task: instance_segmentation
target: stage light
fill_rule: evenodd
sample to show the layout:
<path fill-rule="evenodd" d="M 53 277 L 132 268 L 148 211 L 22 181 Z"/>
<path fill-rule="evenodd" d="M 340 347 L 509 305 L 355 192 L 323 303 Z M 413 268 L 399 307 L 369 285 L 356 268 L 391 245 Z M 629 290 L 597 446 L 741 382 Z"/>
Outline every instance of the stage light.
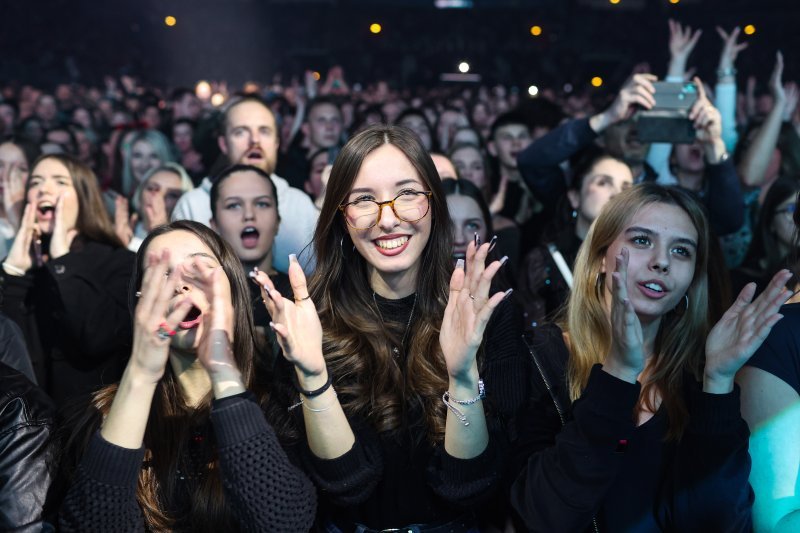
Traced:
<path fill-rule="evenodd" d="M 164 21 L 166 25 L 166 26 L 171 27 L 175 26 L 177 22 L 176 18 L 175 17 L 170 15 L 165 17 Z"/>
<path fill-rule="evenodd" d="M 376 23 L 372 23 L 369 28 L 371 33 L 375 34 L 379 34 L 382 30 L 382 26 L 380 24 Z"/>
<path fill-rule="evenodd" d="M 621 0 L 609 0 L 610 3 L 615 5 L 620 3 Z"/>
<path fill-rule="evenodd" d="M 321 79 L 321 75 L 320 72 L 316 71 L 315 70 L 312 74 L 315 80 L 318 81 Z"/>
<path fill-rule="evenodd" d="M 753 35 L 756 31 L 755 25 L 749 24 L 745 26 L 743 32 L 747 35 Z"/>
<path fill-rule="evenodd" d="M 538 95 L 539 91 L 538 87 L 535 85 L 531 85 L 528 89 L 528 93 L 531 97 L 535 97 Z"/>
<path fill-rule="evenodd" d="M 592 86 L 596 87 L 600 87 L 603 83 L 603 79 L 598 76 L 596 76 L 591 79 L 591 82 Z"/>
<path fill-rule="evenodd" d="M 224 95 L 220 93 L 214 93 L 211 97 L 210 102 L 216 107 L 218 107 L 224 103 L 225 99 Z"/>
<path fill-rule="evenodd" d="M 466 62 L 461 62 L 458 66 L 458 70 L 462 73 L 468 73 L 470 69 L 470 65 Z"/>
<path fill-rule="evenodd" d="M 539 25 L 535 25 L 530 28 L 530 34 L 534 36 L 538 36 L 542 34 L 542 29 Z"/>
<path fill-rule="evenodd" d="M 565 83 L 563 87 L 563 91 L 566 93 L 571 93 L 573 90 L 573 85 L 570 83 Z"/>
<path fill-rule="evenodd" d="M 681 1 L 679 0 L 669 0 L 670 3 L 675 4 L 677 4 Z"/>
<path fill-rule="evenodd" d="M 209 83 L 205 80 L 201 80 L 201 81 L 197 83 L 195 91 L 197 97 L 203 100 L 208 100 L 211 96 L 212 89 Z"/>

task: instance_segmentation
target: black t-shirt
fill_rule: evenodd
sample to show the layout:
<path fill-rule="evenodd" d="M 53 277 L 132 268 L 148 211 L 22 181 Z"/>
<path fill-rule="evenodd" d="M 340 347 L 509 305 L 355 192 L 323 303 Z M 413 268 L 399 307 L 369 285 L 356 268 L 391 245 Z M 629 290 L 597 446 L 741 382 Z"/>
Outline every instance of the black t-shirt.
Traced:
<path fill-rule="evenodd" d="M 774 327 L 765 341 L 748 362 L 747 365 L 766 371 L 784 381 L 800 395 L 800 303 L 783 305 L 780 312 L 785 316 Z"/>

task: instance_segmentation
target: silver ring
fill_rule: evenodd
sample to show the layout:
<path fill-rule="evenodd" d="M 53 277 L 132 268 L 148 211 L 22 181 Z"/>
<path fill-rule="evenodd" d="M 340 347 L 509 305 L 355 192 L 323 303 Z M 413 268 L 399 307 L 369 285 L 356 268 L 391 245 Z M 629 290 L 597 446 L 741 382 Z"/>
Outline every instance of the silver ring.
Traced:
<path fill-rule="evenodd" d="M 171 336 L 168 331 L 160 329 L 157 331 L 157 335 L 160 339 L 165 340 L 169 339 Z"/>
<path fill-rule="evenodd" d="M 473 301 L 476 300 L 475 296 L 474 296 L 471 294 L 469 294 L 469 296 Z"/>

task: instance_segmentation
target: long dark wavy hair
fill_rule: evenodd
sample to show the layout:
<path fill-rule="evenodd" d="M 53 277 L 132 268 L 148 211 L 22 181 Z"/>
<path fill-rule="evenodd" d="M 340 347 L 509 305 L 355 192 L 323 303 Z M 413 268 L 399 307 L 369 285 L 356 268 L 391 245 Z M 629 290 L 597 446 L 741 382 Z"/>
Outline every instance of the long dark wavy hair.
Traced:
<path fill-rule="evenodd" d="M 434 164 L 414 133 L 401 126 L 373 125 L 356 135 L 345 145 L 334 163 L 313 241 L 317 264 L 309 283 L 310 293 L 317 306 L 323 328 L 323 351 L 345 411 L 365 418 L 379 431 L 389 431 L 401 427 L 408 408 L 414 403 L 423 409 L 428 438 L 435 442 L 443 439 L 446 414 L 441 395 L 448 385 L 446 366 L 439 342 L 439 332 L 448 296 L 449 278 L 452 271 L 452 227 L 443 190 Z M 378 148 L 389 144 L 402 151 L 416 170 L 425 187 L 432 192 L 430 203 L 431 233 L 419 259 L 420 268 L 416 282 L 417 299 L 414 317 L 408 334 L 410 339 L 404 371 L 392 355 L 392 347 L 401 345 L 401 338 L 393 331 L 403 331 L 405 323 L 385 328 L 368 280 L 368 264 L 353 247 L 344 219 L 338 207 L 346 201 L 365 158 Z"/>
<path fill-rule="evenodd" d="M 192 506 L 186 514 L 178 515 L 174 510 L 180 508 L 181 497 L 179 493 L 178 471 L 191 471 L 191 466 L 186 463 L 187 447 L 195 429 L 207 425 L 212 398 L 210 391 L 197 407 L 187 405 L 171 365 L 167 364 L 164 376 L 157 385 L 144 436 L 145 462 L 140 472 L 136 494 L 148 530 L 157 531 L 176 529 L 209 532 L 236 530 L 235 512 L 225 500 L 212 431 L 203 442 L 203 456 L 212 458 L 207 465 L 207 475 L 190 486 L 188 498 Z M 269 408 L 263 382 L 256 378 L 254 330 L 249 291 L 243 269 L 235 253 L 221 237 L 204 225 L 190 221 L 178 221 L 156 228 L 148 234 L 138 252 L 130 287 L 129 300 L 132 313 L 137 301 L 136 292 L 140 289 L 147 249 L 154 238 L 175 231 L 183 231 L 196 235 L 214 254 L 229 279 L 234 313 L 234 327 L 232 343 L 234 358 L 247 388 L 254 392 L 265 412 L 280 416 L 276 408 Z M 74 476 L 75 470 L 92 436 L 100 426 L 102 419 L 109 411 L 117 390 L 117 384 L 102 388 L 92 395 L 89 409 L 84 409 L 65 421 L 64 426 L 72 430 L 64 437 L 62 475 L 68 479 Z"/>

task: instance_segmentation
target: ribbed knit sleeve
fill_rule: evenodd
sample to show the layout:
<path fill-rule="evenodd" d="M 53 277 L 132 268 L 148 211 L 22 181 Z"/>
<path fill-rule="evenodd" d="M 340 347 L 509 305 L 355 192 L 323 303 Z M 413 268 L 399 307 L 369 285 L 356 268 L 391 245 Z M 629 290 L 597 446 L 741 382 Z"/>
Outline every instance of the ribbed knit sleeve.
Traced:
<path fill-rule="evenodd" d="M 270 531 L 281 532 L 308 531 L 313 522 L 316 511 L 316 492 L 309 479 L 296 467 L 292 465 L 260 408 L 250 393 L 215 401 L 212 407 L 211 418 L 217 440 L 221 473 L 226 496 L 233 508 L 243 531 Z"/>
<path fill-rule="evenodd" d="M 145 531 L 143 515 L 136 501 L 136 485 L 144 454 L 144 449 L 130 449 L 119 447 L 104 440 L 98 432 L 93 436 L 77 470 L 76 475 L 60 509 L 59 520 L 61 532 L 93 532 L 104 533 L 113 531 L 123 533 Z"/>

